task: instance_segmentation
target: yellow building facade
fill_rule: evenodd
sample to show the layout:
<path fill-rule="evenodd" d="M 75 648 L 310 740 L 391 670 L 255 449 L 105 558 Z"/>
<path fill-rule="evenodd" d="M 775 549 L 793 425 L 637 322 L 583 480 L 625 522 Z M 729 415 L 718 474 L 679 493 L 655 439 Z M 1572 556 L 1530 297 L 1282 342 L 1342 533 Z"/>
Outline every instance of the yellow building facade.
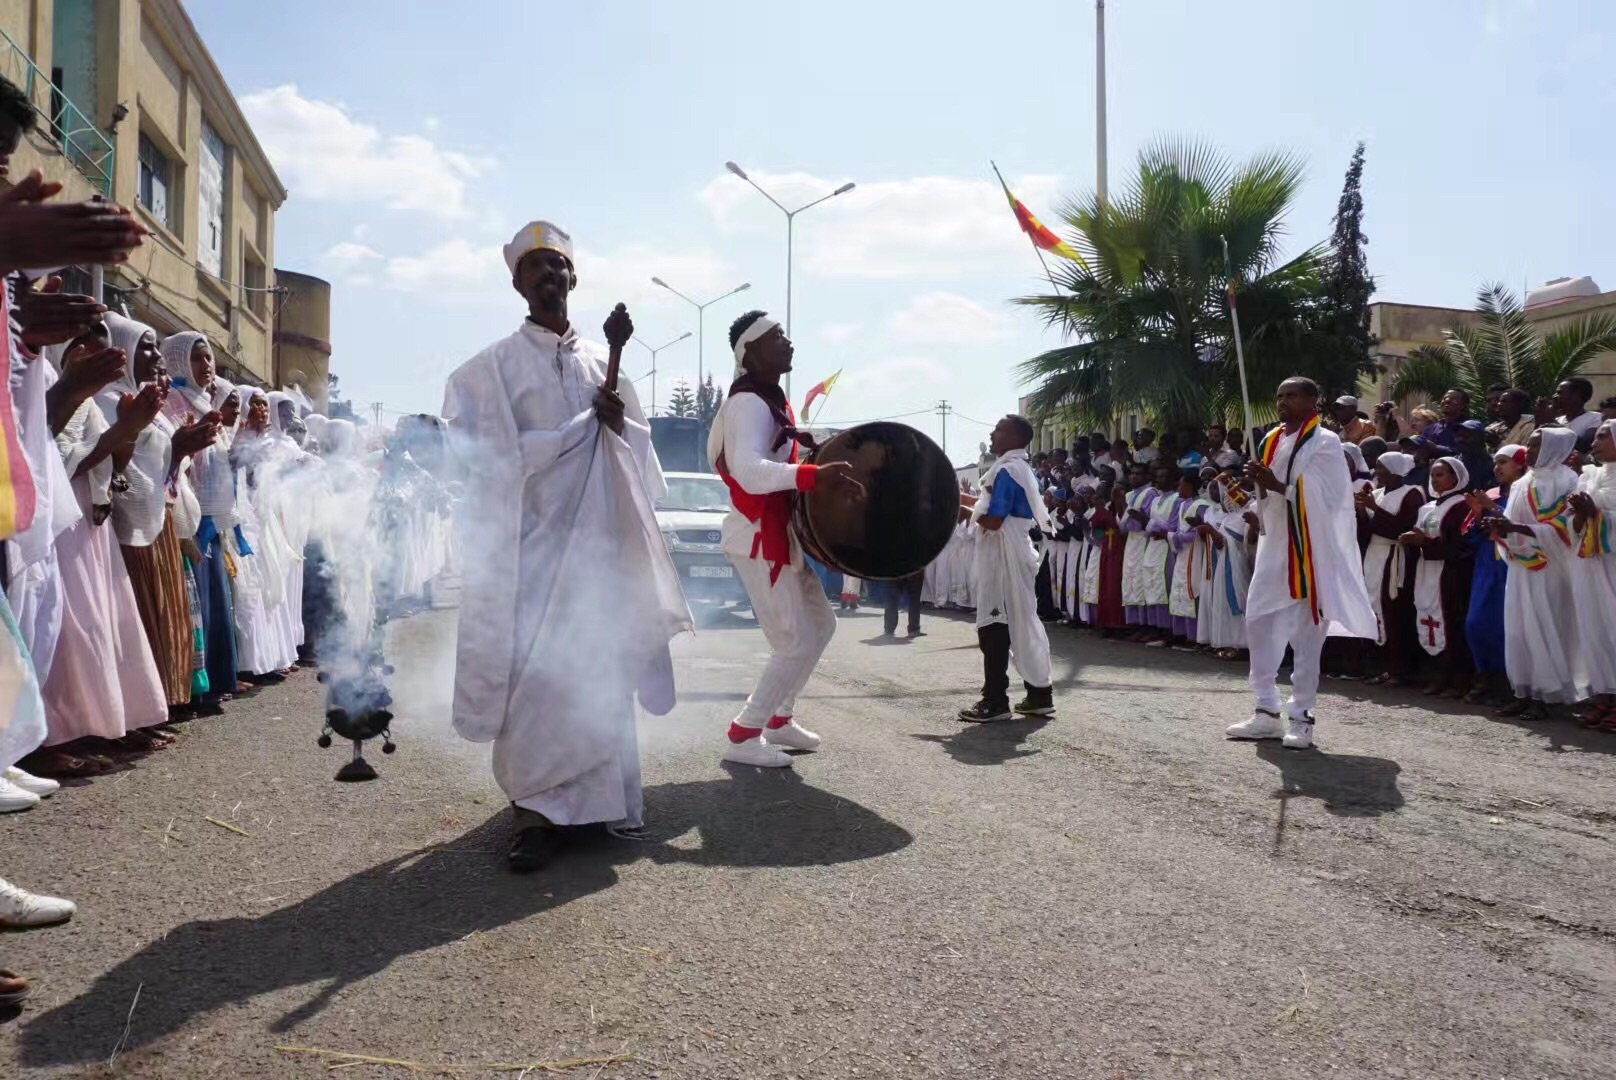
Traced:
<path fill-rule="evenodd" d="M 70 285 L 86 292 L 103 285 L 102 300 L 153 326 L 162 335 L 189 328 L 206 334 L 228 379 L 263 384 L 274 382 L 273 329 L 279 300 L 274 267 L 274 216 L 287 193 L 179 0 L 0 0 L 0 73 L 27 91 L 40 113 L 40 126 L 11 160 L 13 178 L 35 168 L 65 185 L 64 201 L 103 195 L 131 209 L 152 234 L 121 268 L 75 273 Z"/>

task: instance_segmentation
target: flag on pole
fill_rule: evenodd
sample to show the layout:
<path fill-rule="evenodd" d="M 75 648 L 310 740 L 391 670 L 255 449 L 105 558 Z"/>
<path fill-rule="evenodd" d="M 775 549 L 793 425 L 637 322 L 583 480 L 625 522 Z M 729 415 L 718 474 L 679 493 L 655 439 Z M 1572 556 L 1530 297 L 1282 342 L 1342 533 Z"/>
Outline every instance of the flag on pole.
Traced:
<path fill-rule="evenodd" d="M 1075 262 L 1083 263 L 1081 256 L 1057 235 L 1039 221 L 1023 203 L 1007 190 L 1006 194 L 1013 212 L 1021 227 L 1036 247 Z"/>
<path fill-rule="evenodd" d="M 1052 253 L 1082 265 L 1086 265 L 1080 254 L 1040 221 L 1010 190 L 995 165 L 994 170 L 1000 182 L 1013 213 L 1023 231 L 1037 249 Z"/>
<path fill-rule="evenodd" d="M 809 409 L 815 399 L 828 394 L 842 372 L 839 370 L 811 388 L 805 397 L 802 411 L 805 418 L 809 415 Z"/>

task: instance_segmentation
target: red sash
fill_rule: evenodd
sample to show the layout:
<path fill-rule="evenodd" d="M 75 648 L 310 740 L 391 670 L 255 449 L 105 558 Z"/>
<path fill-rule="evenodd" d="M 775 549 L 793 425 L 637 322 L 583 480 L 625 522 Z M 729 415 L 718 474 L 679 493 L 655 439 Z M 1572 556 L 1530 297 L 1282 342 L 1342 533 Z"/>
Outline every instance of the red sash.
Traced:
<path fill-rule="evenodd" d="M 780 573 L 791 560 L 789 528 L 792 508 L 790 492 L 782 491 L 759 495 L 748 492 L 730 475 L 722 451 L 713 466 L 728 487 L 733 507 L 753 524 L 761 524 L 749 555 L 753 559 L 761 558 L 770 566 L 770 586 L 776 582 Z M 798 463 L 798 448 L 793 440 L 786 463 Z M 794 427 L 794 415 L 788 401 L 785 406 L 787 416 Z"/>

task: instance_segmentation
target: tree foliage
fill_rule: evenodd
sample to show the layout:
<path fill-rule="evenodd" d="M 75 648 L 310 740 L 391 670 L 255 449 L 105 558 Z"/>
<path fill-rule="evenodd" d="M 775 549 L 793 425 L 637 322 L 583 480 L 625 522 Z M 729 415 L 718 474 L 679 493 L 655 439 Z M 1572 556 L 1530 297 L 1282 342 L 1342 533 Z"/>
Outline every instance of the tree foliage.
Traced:
<path fill-rule="evenodd" d="M 713 375 L 709 373 L 696 391 L 696 414 L 704 427 L 711 425 L 723 401 L 724 391 L 716 386 Z"/>
<path fill-rule="evenodd" d="M 1422 346 L 1412 350 L 1393 382 L 1391 393 L 1398 400 L 1417 394 L 1434 400 L 1451 388 L 1465 389 L 1473 401 L 1482 401 L 1489 386 L 1499 384 L 1522 390 L 1533 399 L 1549 396 L 1562 380 L 1581 373 L 1602 352 L 1616 349 L 1616 318 L 1600 314 L 1585 316 L 1542 335 L 1527 319 L 1519 298 L 1500 283 L 1484 285 L 1478 292 L 1475 325 L 1445 329 L 1443 344 Z"/>
<path fill-rule="evenodd" d="M 1354 384 L 1367 359 L 1367 295 L 1372 283 L 1365 272 L 1357 185 L 1362 155 L 1355 156 L 1337 223 L 1338 251 L 1316 245 L 1284 259 L 1285 219 L 1302 179 L 1302 160 L 1286 152 L 1262 153 L 1238 165 L 1203 143 L 1167 139 L 1142 150 L 1135 173 L 1106 204 L 1092 194 L 1069 200 L 1060 213 L 1084 262 L 1059 261 L 1055 274 L 1058 292 L 1019 299 L 1062 331 L 1068 342 L 1021 364 L 1020 375 L 1033 386 L 1032 408 L 1041 415 L 1062 415 L 1083 426 L 1102 426 L 1123 413 L 1139 412 L 1171 427 L 1239 415 L 1240 387 L 1226 289 L 1232 272 L 1251 395 L 1259 413 L 1271 413 L 1272 389 L 1289 374 L 1306 373 L 1330 386 Z M 1361 323 L 1362 332 L 1345 347 L 1334 338 L 1341 326 Z"/>
<path fill-rule="evenodd" d="M 697 399 L 687 380 L 681 378 L 676 381 L 668 408 L 669 415 L 677 417 L 696 417 L 698 406 Z"/>

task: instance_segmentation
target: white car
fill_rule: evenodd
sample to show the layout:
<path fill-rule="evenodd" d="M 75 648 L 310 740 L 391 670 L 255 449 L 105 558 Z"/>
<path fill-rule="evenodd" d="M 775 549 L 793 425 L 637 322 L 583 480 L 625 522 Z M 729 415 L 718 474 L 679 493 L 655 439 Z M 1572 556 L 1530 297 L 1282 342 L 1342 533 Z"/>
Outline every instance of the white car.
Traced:
<path fill-rule="evenodd" d="M 719 476 L 707 473 L 672 472 L 664 475 L 669 493 L 655 505 L 655 516 L 665 544 L 678 570 L 687 601 L 709 603 L 746 602 L 746 594 L 721 546 L 722 523 L 730 508 L 728 488 Z"/>

